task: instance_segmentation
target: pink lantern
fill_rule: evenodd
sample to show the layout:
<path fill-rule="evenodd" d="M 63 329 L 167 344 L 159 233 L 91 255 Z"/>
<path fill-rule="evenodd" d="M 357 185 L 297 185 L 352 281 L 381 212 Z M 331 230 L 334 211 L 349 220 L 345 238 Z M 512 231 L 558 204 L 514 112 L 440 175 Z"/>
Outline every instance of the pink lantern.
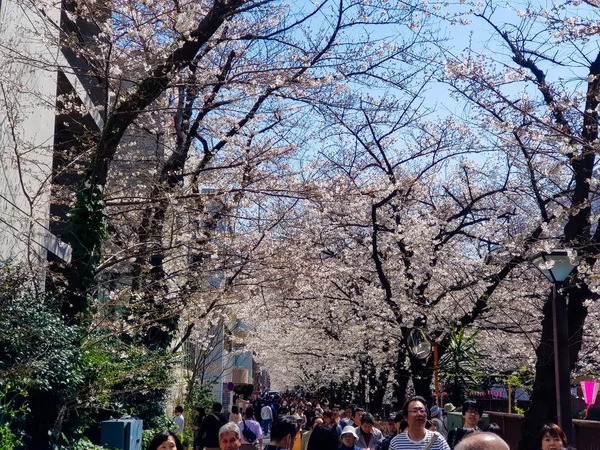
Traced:
<path fill-rule="evenodd" d="M 585 418 L 587 418 L 589 407 L 595 403 L 599 388 L 600 388 L 600 383 L 593 381 L 581 381 L 580 383 L 584 398 L 584 400 L 587 405 Z"/>

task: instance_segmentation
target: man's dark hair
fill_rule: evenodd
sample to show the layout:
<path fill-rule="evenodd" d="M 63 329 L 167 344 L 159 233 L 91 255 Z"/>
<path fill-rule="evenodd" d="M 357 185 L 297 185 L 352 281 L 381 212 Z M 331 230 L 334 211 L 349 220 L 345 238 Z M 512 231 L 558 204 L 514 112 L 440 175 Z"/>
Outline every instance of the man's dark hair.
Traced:
<path fill-rule="evenodd" d="M 404 432 L 408 427 L 408 422 L 404 420 L 403 419 L 400 423 L 400 433 Z"/>
<path fill-rule="evenodd" d="M 297 432 L 297 427 L 296 422 L 288 418 L 282 418 L 273 424 L 271 431 L 270 436 L 271 441 L 277 443 L 281 441 L 288 435 L 295 436 Z"/>
<path fill-rule="evenodd" d="M 463 418 L 466 414 L 468 410 L 476 410 L 480 416 L 483 414 L 483 408 L 482 406 L 478 406 L 477 402 L 473 400 L 468 400 L 463 403 L 462 412 L 462 414 Z"/>
<path fill-rule="evenodd" d="M 424 405 L 426 412 L 427 417 L 429 417 L 428 412 L 427 403 L 425 399 L 421 396 L 411 396 L 405 403 L 402 409 L 402 413 L 404 417 L 408 417 L 408 412 L 409 404 L 413 402 L 418 401 L 422 403 Z"/>
<path fill-rule="evenodd" d="M 356 415 L 357 412 L 362 412 L 360 411 L 364 412 L 365 411 L 364 408 L 356 406 L 354 407 L 352 412 L 353 416 Z"/>
<path fill-rule="evenodd" d="M 322 414 L 323 417 L 326 417 L 333 418 L 333 413 L 330 411 L 324 411 Z"/>
<path fill-rule="evenodd" d="M 365 413 L 361 418 L 361 425 L 364 423 L 369 423 L 374 424 L 374 419 L 373 415 L 369 413 Z"/>
<path fill-rule="evenodd" d="M 307 422 L 306 427 L 308 430 L 312 429 L 312 426 L 313 428 L 315 421 L 320 417 L 317 417 L 316 415 L 308 418 Z"/>
<path fill-rule="evenodd" d="M 218 402 L 214 402 L 212 406 L 212 410 L 217 413 L 221 412 L 222 408 L 222 404 Z"/>
<path fill-rule="evenodd" d="M 183 407 L 179 405 L 175 407 L 175 411 L 178 412 L 182 413 L 184 409 L 183 408 Z"/>
<path fill-rule="evenodd" d="M 307 446 L 307 450 L 334 450 L 338 448 L 338 440 L 337 435 L 335 431 L 324 427 L 318 427 L 313 430 L 311 435 Z"/>
<path fill-rule="evenodd" d="M 251 419 L 253 417 L 254 413 L 254 409 L 252 407 L 248 407 L 245 412 L 245 415 L 246 417 Z"/>
<path fill-rule="evenodd" d="M 353 412 L 355 407 L 357 407 L 353 404 L 349 404 L 344 408 L 347 409 L 351 409 Z"/>

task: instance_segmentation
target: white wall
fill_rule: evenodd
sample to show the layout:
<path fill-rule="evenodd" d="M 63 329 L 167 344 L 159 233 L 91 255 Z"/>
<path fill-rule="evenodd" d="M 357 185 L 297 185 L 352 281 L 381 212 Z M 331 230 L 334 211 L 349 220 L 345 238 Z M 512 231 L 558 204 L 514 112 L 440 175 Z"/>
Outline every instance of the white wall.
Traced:
<path fill-rule="evenodd" d="M 32 264 L 45 260 L 47 247 L 53 244 L 51 236 L 47 233 L 54 129 L 56 85 L 56 62 L 60 51 L 56 43 L 59 31 L 50 23 L 60 24 L 60 2 L 43 0 L 2 0 L 0 12 L 0 246 L 0 263 L 10 259 L 20 263 L 28 262 Z M 42 8 L 47 17 L 39 13 Z"/>

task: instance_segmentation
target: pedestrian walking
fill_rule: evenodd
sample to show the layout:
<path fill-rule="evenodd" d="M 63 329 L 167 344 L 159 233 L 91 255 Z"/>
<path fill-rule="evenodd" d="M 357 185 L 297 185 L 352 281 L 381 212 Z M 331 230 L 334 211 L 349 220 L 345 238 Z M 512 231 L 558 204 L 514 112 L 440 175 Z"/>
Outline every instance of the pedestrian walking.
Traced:
<path fill-rule="evenodd" d="M 204 441 L 205 450 L 219 450 L 219 434 L 221 427 L 227 423 L 225 416 L 221 413 L 222 407 L 222 403 L 215 402 L 212 406 L 211 413 L 203 419 L 199 433 L 203 437 Z"/>
<path fill-rule="evenodd" d="M 334 431 L 338 440 L 339 440 L 341 436 L 342 428 L 338 425 L 334 419 L 334 416 L 332 411 L 324 411 L 322 415 L 323 423 L 324 427 L 325 427 Z"/>
<path fill-rule="evenodd" d="M 229 422 L 224 425 L 218 430 L 218 444 L 219 442 L 218 450 L 239 450 L 241 445 L 241 436 L 239 428 L 234 422 Z"/>
<path fill-rule="evenodd" d="M 260 413 L 261 417 L 261 423 L 264 436 L 267 436 L 273 420 L 273 411 L 269 405 L 265 404 L 262 408 Z"/>
<path fill-rule="evenodd" d="M 182 406 L 176 406 L 174 412 L 174 417 L 173 421 L 178 427 L 177 434 L 182 435 L 184 431 L 184 426 L 185 420 L 183 415 L 183 411 L 184 411 Z"/>
<path fill-rule="evenodd" d="M 231 407 L 231 412 L 229 416 L 229 422 L 232 422 L 238 424 L 242 419 L 242 415 L 239 410 L 238 406 L 234 405 L 232 406 Z"/>
<path fill-rule="evenodd" d="M 567 448 L 568 444 L 567 437 L 561 427 L 553 423 L 549 423 L 542 426 L 538 434 L 535 450 L 558 450 L 563 448 Z"/>
<path fill-rule="evenodd" d="M 478 427 L 479 421 L 483 412 L 483 408 L 477 404 L 474 400 L 467 400 L 463 405 L 462 411 L 463 423 L 462 427 L 452 430 L 448 434 L 448 443 L 452 450 L 463 438 L 472 433 L 481 431 Z"/>
<path fill-rule="evenodd" d="M 445 403 L 443 409 L 443 420 L 446 430 L 449 430 L 448 423 L 448 413 L 453 412 L 457 409 L 456 408 L 452 403 Z"/>
<path fill-rule="evenodd" d="M 391 441 L 396 435 L 400 433 L 400 424 L 403 420 L 402 412 L 401 413 L 393 414 L 388 417 L 388 435 L 384 437 L 384 438 L 378 446 L 376 450 L 389 450 L 390 445 Z"/>
<path fill-rule="evenodd" d="M 307 423 L 308 430 L 302 434 L 301 445 L 301 450 L 307 450 L 309 441 L 312 434 L 315 428 L 323 424 L 322 418 L 315 417 L 313 416 Z"/>
<path fill-rule="evenodd" d="M 312 433 L 308 441 L 307 450 L 338 450 L 339 443 L 337 435 L 332 429 L 325 427 L 324 422 L 314 428 Z"/>
<path fill-rule="evenodd" d="M 343 430 L 346 426 L 350 425 L 354 427 L 358 426 L 354 424 L 353 418 L 355 405 L 354 404 L 350 404 L 346 406 L 346 407 L 343 414 L 344 417 L 341 419 L 339 423 Z"/>
<path fill-rule="evenodd" d="M 202 438 L 199 432 L 203 420 L 206 415 L 204 408 L 200 407 L 196 407 L 194 411 L 194 421 L 192 427 L 193 432 L 194 430 L 194 450 L 201 450 L 204 448 L 204 444 Z"/>
<path fill-rule="evenodd" d="M 403 408 L 403 415 L 408 424 L 407 431 L 394 437 L 390 444 L 390 450 L 451 450 L 441 434 L 426 429 L 428 412 L 425 399 L 419 396 L 415 396 L 408 399 Z"/>
<path fill-rule="evenodd" d="M 294 445 L 292 450 L 301 450 L 302 448 L 302 418 L 297 414 L 292 414 L 291 419 L 296 423 L 297 431 L 296 436 L 294 440 Z"/>
<path fill-rule="evenodd" d="M 375 450 L 383 440 L 383 435 L 381 431 L 374 427 L 374 417 L 369 413 L 365 413 L 360 418 L 361 425 L 355 429 L 358 436 L 358 440 L 357 445 L 363 449 L 368 449 Z"/>
<path fill-rule="evenodd" d="M 307 402 L 306 404 L 305 415 L 307 419 L 307 423 L 309 421 L 316 416 L 316 412 L 313 408 L 313 406 L 311 402 Z"/>
<path fill-rule="evenodd" d="M 358 436 L 356 433 L 355 429 L 352 425 L 348 425 L 342 430 L 341 439 L 341 444 L 337 450 L 362 450 L 355 444 L 358 440 Z"/>
<path fill-rule="evenodd" d="M 301 429 L 305 429 L 306 428 L 307 420 L 306 416 L 304 415 L 304 411 L 302 407 L 298 407 L 297 412 L 296 412 L 301 419 L 301 425 L 300 423 Z"/>
<path fill-rule="evenodd" d="M 446 427 L 442 418 L 443 412 L 442 408 L 436 405 L 433 405 L 430 410 L 430 419 L 432 423 L 435 427 L 435 431 L 439 432 L 447 440 L 448 435 L 448 431 Z"/>
<path fill-rule="evenodd" d="M 148 446 L 148 450 L 183 450 L 183 447 L 177 434 L 172 431 L 166 430 L 155 435 L 151 441 Z"/>
<path fill-rule="evenodd" d="M 365 410 L 361 407 L 355 407 L 353 410 L 353 418 L 352 416 L 353 423 L 355 427 L 360 427 L 361 423 L 361 419 L 364 414 L 365 414 Z M 359 437 L 360 439 L 360 435 L 359 433 Z"/>
<path fill-rule="evenodd" d="M 273 424 L 271 431 L 269 445 L 265 446 L 264 450 L 279 450 L 292 449 L 294 445 L 297 429 L 296 425 L 294 421 L 286 418 Z"/>
<path fill-rule="evenodd" d="M 256 444 L 258 443 L 258 449 L 262 449 L 263 445 L 263 436 L 261 426 L 258 422 L 253 419 L 254 412 L 252 407 L 247 407 L 244 418 L 238 425 L 241 432 L 241 450 L 257 450 Z"/>

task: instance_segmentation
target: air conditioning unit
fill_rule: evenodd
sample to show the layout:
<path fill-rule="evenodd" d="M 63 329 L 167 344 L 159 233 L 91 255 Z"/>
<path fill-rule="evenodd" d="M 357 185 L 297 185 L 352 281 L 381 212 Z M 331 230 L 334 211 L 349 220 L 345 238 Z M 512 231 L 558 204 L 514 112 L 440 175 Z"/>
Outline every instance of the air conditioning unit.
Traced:
<path fill-rule="evenodd" d="M 142 439 L 143 421 L 135 419 L 116 419 L 101 422 L 101 446 L 113 450 L 142 450 Z"/>

